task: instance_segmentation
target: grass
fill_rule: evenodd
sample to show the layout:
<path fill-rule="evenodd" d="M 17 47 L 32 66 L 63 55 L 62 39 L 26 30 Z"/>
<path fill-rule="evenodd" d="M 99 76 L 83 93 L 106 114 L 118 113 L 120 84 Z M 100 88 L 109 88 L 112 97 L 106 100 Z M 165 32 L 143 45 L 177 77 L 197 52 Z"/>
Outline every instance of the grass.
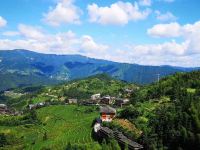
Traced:
<path fill-rule="evenodd" d="M 10 138 L 8 138 L 11 142 L 14 138 L 16 142 L 13 142 L 12 145 L 5 147 L 5 149 L 17 149 L 21 148 L 26 149 L 36 149 L 38 150 L 46 148 L 55 149 L 64 149 L 68 142 L 79 145 L 83 146 L 92 147 L 99 147 L 99 144 L 93 141 L 91 137 L 91 133 L 92 129 L 91 125 L 94 118 L 98 117 L 98 112 L 96 111 L 89 113 L 84 112 L 89 108 L 87 107 L 71 105 L 61 106 L 53 106 L 42 108 L 37 110 L 37 114 L 42 123 L 39 125 L 27 125 L 11 127 L 5 127 L 0 126 L 0 133 L 5 133 Z M 44 139 L 45 134 L 46 134 L 46 138 Z"/>

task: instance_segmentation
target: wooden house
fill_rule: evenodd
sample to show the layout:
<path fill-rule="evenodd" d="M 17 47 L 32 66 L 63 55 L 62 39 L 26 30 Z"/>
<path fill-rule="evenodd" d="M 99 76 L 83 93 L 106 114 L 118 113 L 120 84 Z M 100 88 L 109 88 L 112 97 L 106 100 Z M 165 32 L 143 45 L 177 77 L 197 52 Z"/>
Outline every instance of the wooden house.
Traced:
<path fill-rule="evenodd" d="M 112 120 L 116 115 L 116 110 L 113 108 L 109 106 L 104 106 L 106 107 L 100 107 L 100 116 L 101 120 L 107 122 L 111 122 Z"/>
<path fill-rule="evenodd" d="M 100 100 L 100 104 L 104 104 L 108 105 L 112 104 L 113 101 L 111 97 L 109 95 L 107 96 L 103 96 Z"/>
<path fill-rule="evenodd" d="M 115 105 L 122 107 L 124 105 L 128 104 L 130 100 L 126 98 L 125 99 L 121 98 L 117 98 L 115 101 Z"/>
<path fill-rule="evenodd" d="M 91 96 L 91 100 L 96 100 L 100 99 L 101 95 L 100 93 L 96 94 L 95 94 Z"/>
<path fill-rule="evenodd" d="M 68 99 L 68 103 L 71 104 L 77 104 L 78 100 L 76 99 Z"/>

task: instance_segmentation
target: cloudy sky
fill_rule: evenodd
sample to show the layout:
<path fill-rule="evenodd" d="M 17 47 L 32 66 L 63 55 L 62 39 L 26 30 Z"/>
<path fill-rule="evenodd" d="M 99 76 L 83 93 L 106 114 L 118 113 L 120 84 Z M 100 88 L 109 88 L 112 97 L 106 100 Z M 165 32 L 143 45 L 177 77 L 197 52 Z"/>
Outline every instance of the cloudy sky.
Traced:
<path fill-rule="evenodd" d="M 123 0 L 119 1 L 113 0 L 1 0 L 0 5 L 0 50 L 25 49 L 43 53 L 64 54 L 80 54 L 90 57 L 110 60 L 120 62 L 124 62 L 151 65 L 167 65 L 191 67 L 200 66 L 200 0 Z"/>

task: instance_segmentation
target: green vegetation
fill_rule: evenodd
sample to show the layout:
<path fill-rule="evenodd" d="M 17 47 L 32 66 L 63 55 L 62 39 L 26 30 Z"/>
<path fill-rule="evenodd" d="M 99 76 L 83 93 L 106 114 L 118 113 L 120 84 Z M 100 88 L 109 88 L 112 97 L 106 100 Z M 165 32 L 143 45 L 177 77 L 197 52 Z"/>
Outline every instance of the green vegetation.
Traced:
<path fill-rule="evenodd" d="M 80 147 L 84 147 L 90 149 L 94 147 L 97 149 L 101 147 L 98 143 L 94 142 L 91 136 L 92 129 L 91 125 L 94 118 L 98 117 L 98 113 L 94 107 L 92 113 L 90 110 L 90 113 L 87 111 L 88 107 L 71 105 L 65 106 L 52 106 L 39 109 L 36 111 L 37 119 L 41 122 L 33 122 L 27 123 L 20 125 L 16 124 L 12 125 L 0 123 L 0 140 L 4 140 L 4 144 L 5 144 L 3 149 L 60 149 L 64 149 L 70 141 L 73 146 L 74 144 Z M 8 116 L 1 119 L 7 122 L 6 120 L 14 120 L 12 119 L 16 117 L 11 117 Z M 17 117 L 16 120 L 20 120 L 21 117 Z"/>
<path fill-rule="evenodd" d="M 145 84 L 154 82 L 157 78 L 156 74 L 160 74 L 162 77 L 177 72 L 186 72 L 196 68 L 179 68 L 167 66 L 145 66 L 134 64 L 120 63 L 103 60 L 94 59 L 78 55 L 56 55 L 42 54 L 26 50 L 1 50 L 0 53 L 1 62 L 0 63 L 0 80 L 1 78 L 0 90 L 6 90 L 12 88 L 16 88 L 25 86 L 40 85 L 51 85 L 56 84 L 61 82 L 59 81 L 70 81 L 76 79 L 85 78 L 97 74 L 105 73 L 122 80 L 130 82 L 134 82 L 140 84 Z"/>
<path fill-rule="evenodd" d="M 97 149 L 118 149 L 118 146 L 114 140 L 104 141 L 101 145 L 94 141 L 91 135 L 93 119 L 99 115 L 95 107 L 89 107 L 70 105 L 57 105 L 69 98 L 78 98 L 79 101 L 89 99 L 92 94 L 100 93 L 104 95 L 127 97 L 124 89 L 129 88 L 134 90 L 130 97 L 131 99 L 131 105 L 118 109 L 117 118 L 111 123 L 105 125 L 122 132 L 129 137 L 144 145 L 145 149 L 192 149 L 200 149 L 200 70 L 188 73 L 180 73 L 164 78 L 158 82 L 138 88 L 136 85 L 116 80 L 104 74 L 98 75 L 80 80 L 75 80 L 61 85 L 43 87 L 38 90 L 35 88 L 17 89 L 6 96 L 2 93 L 0 98 L 7 101 L 8 105 L 15 109 L 27 111 L 25 114 L 21 116 L 1 116 L 0 121 L 0 134 L 1 146 L 6 148 L 19 149 L 58 149 L 58 147 L 62 149 L 91 149 L 94 147 Z M 28 104 L 43 102 L 44 101 L 55 102 L 56 106 L 50 106 L 38 109 L 36 111 L 29 111 L 26 108 Z"/>
<path fill-rule="evenodd" d="M 63 93 L 64 96 L 71 98 L 86 99 L 90 98 L 90 97 L 92 94 L 101 93 L 101 95 L 106 95 L 117 96 L 121 93 L 123 93 L 123 89 L 128 88 L 136 88 L 136 86 L 132 84 L 130 84 L 117 80 L 116 80 L 105 74 L 99 74 L 101 75 L 96 75 L 91 77 L 66 84 L 62 87 L 62 91 L 59 93 Z"/>
<path fill-rule="evenodd" d="M 101 95 L 109 95 L 118 97 L 119 96 L 125 97 L 127 96 L 125 92 L 124 91 L 125 88 L 137 89 L 137 85 L 127 83 L 122 81 L 116 80 L 105 74 L 99 74 L 101 75 L 97 75 L 80 80 L 76 80 L 63 84 L 58 84 L 60 85 L 49 87 L 51 86 L 43 87 L 44 88 L 38 87 L 41 90 L 37 90 L 34 88 L 31 89 L 33 89 L 31 93 L 29 92 L 31 88 L 23 88 L 15 90 L 14 90 L 16 94 L 17 92 L 22 95 L 22 96 L 15 98 L 17 97 L 8 97 L 7 95 L 7 103 L 12 107 L 19 110 L 21 109 L 25 109 L 28 104 L 34 104 L 45 101 L 62 102 L 68 99 L 69 98 L 77 98 L 79 101 L 87 99 L 90 99 L 91 95 L 99 93 L 101 93 Z M 27 93 L 25 94 L 21 94 L 22 93 Z"/>
<path fill-rule="evenodd" d="M 60 81 L 48 78 L 44 76 L 34 75 L 30 74 L 26 75 L 24 75 L 17 73 L 1 73 L 0 71 L 0 80 L 1 78 L 0 91 L 1 91 L 13 88 L 23 87 L 28 86 L 45 85 L 54 85 L 60 83 Z"/>
<path fill-rule="evenodd" d="M 200 149 L 200 97 L 200 71 L 188 73 L 177 73 L 177 74 L 163 79 L 159 82 L 144 87 L 139 90 L 132 95 L 132 108 L 125 109 L 121 111 L 120 116 L 127 118 L 136 125 L 136 127 L 143 131 L 142 136 L 137 140 L 145 144 L 146 149 L 191 149 L 191 147 L 194 149 Z"/>

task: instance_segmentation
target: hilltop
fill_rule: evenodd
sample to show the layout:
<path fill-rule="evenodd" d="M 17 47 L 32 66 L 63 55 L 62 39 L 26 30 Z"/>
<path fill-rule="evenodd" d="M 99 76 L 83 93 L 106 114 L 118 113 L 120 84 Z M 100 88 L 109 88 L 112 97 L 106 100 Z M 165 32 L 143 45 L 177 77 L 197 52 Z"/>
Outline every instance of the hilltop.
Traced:
<path fill-rule="evenodd" d="M 9 93 L 6 96 L 4 91 L 1 95 L 2 99 L 2 101 L 4 97 L 4 102 L 7 102 L 12 107 L 19 109 L 25 108 L 28 104 L 34 104 L 47 101 L 60 102 L 62 102 L 68 99 L 72 98 L 76 98 L 80 103 L 82 100 L 86 100 L 90 99 L 93 94 L 98 94 L 99 92 L 102 96 L 107 95 L 108 95 L 116 97 L 126 97 L 126 94 L 124 92 L 125 89 L 136 89 L 140 86 L 133 84 L 118 80 L 115 79 L 106 74 L 100 74 L 82 79 L 75 80 L 53 86 L 36 87 L 18 88 L 7 92 L 5 93 Z M 16 95 L 21 95 L 17 98 Z M 14 95 L 12 94 L 15 93 Z"/>
<path fill-rule="evenodd" d="M 27 86 L 38 85 L 44 85 L 55 84 L 72 80 L 77 79 L 83 78 L 97 74 L 105 73 L 115 78 L 129 82 L 132 82 L 140 84 L 144 84 L 151 83 L 157 80 L 157 74 L 160 74 L 160 78 L 178 72 L 185 72 L 197 69 L 199 68 L 186 68 L 167 66 L 145 66 L 134 64 L 121 63 L 91 58 L 79 55 L 66 55 L 44 54 L 38 53 L 26 50 L 0 50 L 0 78 L 3 82 L 0 86 L 0 91 L 5 90 L 11 88 Z"/>
<path fill-rule="evenodd" d="M 200 104 L 200 71 L 195 71 L 188 73 L 178 73 L 174 75 L 164 78 L 158 82 L 144 87 L 137 91 L 132 95 L 132 102 L 133 106 L 127 108 L 122 111 L 121 116 L 122 118 L 126 118 L 130 120 L 135 124 L 137 128 L 143 131 L 143 136 L 139 140 L 145 144 L 148 149 L 157 149 L 161 148 L 172 149 L 189 149 L 192 147 L 195 149 L 199 149 L 200 129 L 200 110 L 199 112 Z"/>

